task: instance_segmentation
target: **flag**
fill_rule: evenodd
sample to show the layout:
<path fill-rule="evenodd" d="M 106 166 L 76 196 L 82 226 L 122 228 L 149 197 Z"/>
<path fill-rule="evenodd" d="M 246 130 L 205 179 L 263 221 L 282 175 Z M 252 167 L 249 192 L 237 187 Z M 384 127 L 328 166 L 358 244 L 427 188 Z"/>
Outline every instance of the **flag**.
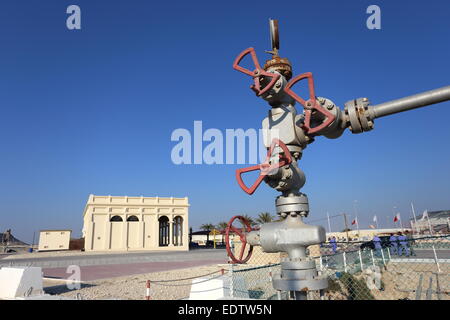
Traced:
<path fill-rule="evenodd" d="M 400 219 L 400 215 L 398 212 L 397 216 L 396 214 L 393 221 L 396 222 Z"/>
<path fill-rule="evenodd" d="M 426 209 L 423 213 L 422 218 L 420 220 L 422 221 L 426 218 L 428 218 L 428 212 Z"/>
<path fill-rule="evenodd" d="M 373 222 L 377 222 L 377 217 L 376 214 L 373 218 Z"/>
<path fill-rule="evenodd" d="M 357 224 L 357 220 L 356 217 L 353 221 L 352 219 L 352 224 L 351 222 L 352 225 Z"/>

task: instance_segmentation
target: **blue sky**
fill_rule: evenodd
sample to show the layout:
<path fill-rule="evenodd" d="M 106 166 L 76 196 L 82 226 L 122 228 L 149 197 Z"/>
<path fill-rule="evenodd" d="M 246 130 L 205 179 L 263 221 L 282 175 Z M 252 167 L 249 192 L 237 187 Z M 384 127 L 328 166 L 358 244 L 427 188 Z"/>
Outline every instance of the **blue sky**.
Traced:
<path fill-rule="evenodd" d="M 234 171 L 243 165 L 173 165 L 170 156 L 174 143 L 169 139 L 175 128 L 192 129 L 194 120 L 202 120 L 204 129 L 259 128 L 269 107 L 249 90 L 250 79 L 231 68 L 234 58 L 245 48 L 254 46 L 262 63 L 268 48 L 268 18 L 280 20 L 281 55 L 291 60 L 295 74 L 311 71 L 314 75 L 317 95 L 327 97 L 343 108 L 345 101 L 365 96 L 375 104 L 449 84 L 450 54 L 450 3 L 446 1 L 363 1 L 287 1 L 277 7 L 270 1 L 143 1 L 57 0 L 33 1 L 9 0 L 0 4 L 0 151 L 0 230 L 11 228 L 17 237 L 31 242 L 33 230 L 70 227 L 78 237 L 82 227 L 82 212 L 89 194 L 109 195 L 190 197 L 190 225 L 195 229 L 202 223 L 224 221 L 239 213 L 254 215 L 263 211 L 274 212 L 275 191 L 263 185 L 251 197 L 240 190 L 234 178 Z M 358 135 L 347 132 L 338 140 L 319 138 L 305 150 L 301 165 L 308 179 L 302 191 L 310 197 L 311 221 L 342 212 L 354 214 L 353 203 L 357 199 L 361 227 L 367 226 L 376 213 L 381 226 L 392 225 L 392 207 L 397 206 L 405 222 L 410 214 L 410 201 L 414 202 L 417 212 L 450 208 L 449 118 L 450 102 L 376 120 L 374 131 Z M 73 3 L 79 5 L 82 13 L 82 29 L 73 31 L 66 29 L 66 8 Z M 368 30 L 366 8 L 373 3 L 381 7 L 382 30 Z M 343 221 L 333 220 L 333 228 L 342 229 Z"/>

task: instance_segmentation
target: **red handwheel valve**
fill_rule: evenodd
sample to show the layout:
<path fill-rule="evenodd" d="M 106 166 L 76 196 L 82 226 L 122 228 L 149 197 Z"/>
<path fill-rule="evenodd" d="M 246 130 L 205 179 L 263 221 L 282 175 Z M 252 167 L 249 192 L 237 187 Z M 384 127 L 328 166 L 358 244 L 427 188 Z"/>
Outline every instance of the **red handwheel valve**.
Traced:
<path fill-rule="evenodd" d="M 244 257 L 245 250 L 247 245 L 246 232 L 249 232 L 253 230 L 249 222 L 242 216 L 233 216 L 227 225 L 225 237 L 227 254 L 234 263 L 242 264 L 247 262 L 250 258 L 252 254 L 253 246 L 249 244 L 249 248 L 247 253 Z M 240 239 L 241 245 L 240 251 L 238 257 L 235 256 L 232 249 L 230 245 L 230 231 L 238 235 Z M 232 225 L 236 219 L 240 221 L 243 227 L 244 228 L 238 228 Z"/>
<path fill-rule="evenodd" d="M 280 78 L 280 74 L 274 73 L 266 72 L 260 65 L 255 52 L 254 48 L 251 47 L 241 52 L 235 60 L 233 64 L 233 68 L 250 76 L 253 77 L 254 83 L 250 88 L 259 96 L 263 94 L 273 87 L 276 81 Z M 247 54 L 250 54 L 252 59 L 255 66 L 255 70 L 253 71 L 247 69 L 240 66 L 239 64 L 242 60 Z M 261 88 L 261 77 L 267 77 L 272 79 L 265 87 Z"/>
<path fill-rule="evenodd" d="M 272 143 L 268 151 L 267 156 L 265 160 L 262 164 L 236 170 L 236 178 L 240 187 L 247 193 L 250 195 L 252 195 L 267 175 L 274 170 L 289 164 L 292 162 L 292 157 L 289 150 L 285 144 L 281 140 L 277 139 L 273 139 Z M 242 173 L 255 171 L 260 170 L 259 176 L 255 182 L 251 187 L 247 187 L 243 181 L 242 177 Z M 284 154 L 282 157 L 280 154 L 280 161 L 272 164 L 269 162 L 272 157 L 272 153 L 276 146 L 278 146 L 283 150 Z"/>
<path fill-rule="evenodd" d="M 284 90 L 289 95 L 303 106 L 305 111 L 305 119 L 303 127 L 307 134 L 313 134 L 325 128 L 332 123 L 335 119 L 335 115 L 331 113 L 325 108 L 320 105 L 316 100 L 313 77 L 311 72 L 307 72 L 295 77 L 289 81 Z M 299 96 L 295 93 L 291 89 L 294 84 L 305 78 L 308 79 L 309 98 L 310 99 L 306 101 Z M 311 118 L 314 111 L 318 112 L 325 116 L 325 120 L 319 125 L 311 128 Z"/>

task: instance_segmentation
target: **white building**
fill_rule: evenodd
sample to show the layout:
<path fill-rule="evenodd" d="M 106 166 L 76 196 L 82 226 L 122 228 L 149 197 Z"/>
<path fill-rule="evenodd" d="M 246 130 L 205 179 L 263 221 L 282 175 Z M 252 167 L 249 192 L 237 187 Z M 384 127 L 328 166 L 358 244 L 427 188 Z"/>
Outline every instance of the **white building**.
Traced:
<path fill-rule="evenodd" d="M 69 250 L 69 246 L 71 237 L 71 230 L 41 230 L 40 232 L 38 250 L 41 251 Z"/>
<path fill-rule="evenodd" d="M 139 250 L 189 250 L 188 227 L 188 198 L 178 198 L 111 196 L 102 196 L 90 195 L 83 214 L 84 220 L 83 235 L 85 239 L 85 251 L 116 251 Z"/>

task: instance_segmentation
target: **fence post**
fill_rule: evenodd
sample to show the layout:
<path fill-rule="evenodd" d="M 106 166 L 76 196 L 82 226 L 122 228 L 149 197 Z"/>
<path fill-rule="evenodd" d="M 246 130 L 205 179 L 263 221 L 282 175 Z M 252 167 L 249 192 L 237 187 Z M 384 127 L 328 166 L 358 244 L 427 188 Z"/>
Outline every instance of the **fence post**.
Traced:
<path fill-rule="evenodd" d="M 343 260 L 344 266 L 344 270 L 347 274 L 347 266 L 346 257 L 346 253 L 347 252 L 343 251 Z"/>
<path fill-rule="evenodd" d="M 432 298 L 432 292 L 433 294 L 432 285 L 432 277 L 430 277 L 429 280 L 429 286 L 426 292 L 426 300 L 431 300 Z"/>
<path fill-rule="evenodd" d="M 319 290 L 320 300 L 325 300 L 325 296 L 324 293 L 325 295 L 325 290 L 324 289 L 320 289 L 322 290 Z"/>
<path fill-rule="evenodd" d="M 150 280 L 147 280 L 146 283 L 146 300 L 150 300 Z"/>
<path fill-rule="evenodd" d="M 374 269 L 375 267 L 375 261 L 373 251 L 374 250 L 370 250 L 371 254 L 371 256 Z"/>
<path fill-rule="evenodd" d="M 432 247 L 434 254 L 435 262 L 437 266 L 438 271 L 439 273 L 441 272 L 439 264 L 437 255 L 434 245 L 432 245 Z"/>
<path fill-rule="evenodd" d="M 233 263 L 230 263 L 229 268 L 230 285 L 230 296 L 232 299 L 234 295 L 233 280 Z"/>
<path fill-rule="evenodd" d="M 390 247 L 387 248 L 388 258 L 390 262 L 391 258 Z"/>
<path fill-rule="evenodd" d="M 440 274 L 436 273 L 436 293 L 439 301 L 440 299 L 441 301 L 441 290 L 439 280 L 439 275 Z"/>
<path fill-rule="evenodd" d="M 361 267 L 361 271 L 365 270 L 364 269 L 363 266 L 363 262 L 360 248 L 358 251 Z"/>
<path fill-rule="evenodd" d="M 269 280 L 271 284 L 273 279 L 272 274 L 272 267 L 270 261 L 269 263 L 270 267 L 269 268 Z"/>
<path fill-rule="evenodd" d="M 422 290 L 423 274 L 420 274 L 418 287 L 417 287 L 416 291 L 416 295 L 415 300 L 421 300 Z"/>
<path fill-rule="evenodd" d="M 320 262 L 320 270 L 323 271 L 323 268 L 322 257 L 320 254 L 319 258 Z"/>
<path fill-rule="evenodd" d="M 385 260 L 383 248 L 381 248 L 381 253 L 384 267 L 385 265 L 386 267 L 386 261 Z"/>

